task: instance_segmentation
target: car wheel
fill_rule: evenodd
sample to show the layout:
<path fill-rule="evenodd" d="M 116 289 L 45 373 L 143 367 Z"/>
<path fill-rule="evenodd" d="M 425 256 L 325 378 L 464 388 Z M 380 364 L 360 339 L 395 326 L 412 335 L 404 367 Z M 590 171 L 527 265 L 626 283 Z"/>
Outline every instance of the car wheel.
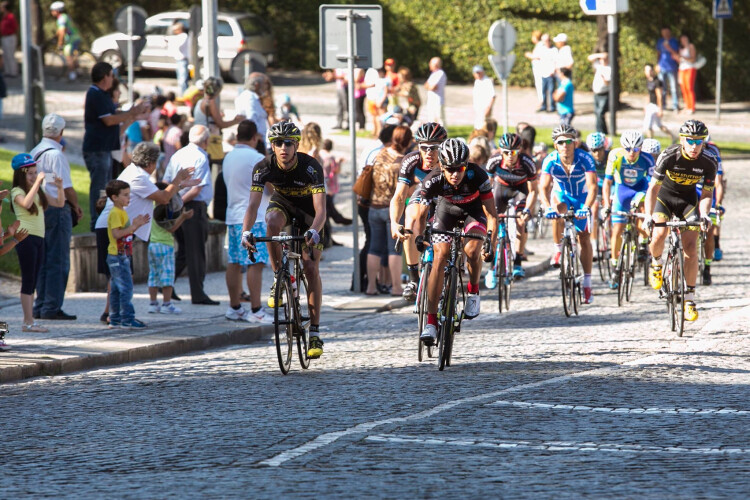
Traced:
<path fill-rule="evenodd" d="M 243 50 L 236 55 L 232 61 L 228 74 L 229 78 L 236 83 L 243 83 L 246 75 L 255 72 L 265 73 L 267 66 L 266 60 L 264 56 L 258 52 L 247 50 Z"/>
<path fill-rule="evenodd" d="M 99 62 L 106 62 L 110 64 L 113 68 L 119 72 L 124 66 L 124 60 L 121 54 L 118 50 L 106 50 L 99 58 Z"/>

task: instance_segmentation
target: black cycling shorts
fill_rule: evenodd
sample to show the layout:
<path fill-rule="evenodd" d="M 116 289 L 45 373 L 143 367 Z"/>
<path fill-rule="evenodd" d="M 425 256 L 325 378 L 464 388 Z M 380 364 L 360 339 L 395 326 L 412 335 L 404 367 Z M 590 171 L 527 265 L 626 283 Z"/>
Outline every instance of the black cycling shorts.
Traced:
<path fill-rule="evenodd" d="M 493 189 L 493 195 L 497 212 L 499 214 L 504 214 L 508 207 L 509 201 L 513 200 L 516 204 L 516 211 L 519 212 L 523 210 L 526 206 L 526 201 L 528 188 L 526 183 L 524 183 L 521 189 L 517 189 L 497 183 Z"/>
<path fill-rule="evenodd" d="M 266 212 L 277 211 L 283 213 L 286 219 L 286 225 L 291 225 L 293 220 L 296 220 L 296 224 L 300 232 L 300 235 L 304 234 L 311 226 L 314 220 L 314 212 L 311 214 L 294 205 L 291 201 L 275 192 L 271 198 Z M 320 230 L 321 242 L 313 247 L 319 250 L 323 250 L 323 234 L 324 230 Z M 307 248 L 304 242 L 303 247 Z"/>
<path fill-rule="evenodd" d="M 479 229 L 482 233 L 487 233 L 487 221 L 482 202 L 478 200 L 462 206 L 451 203 L 441 197 L 437 204 L 432 229 L 442 231 L 452 231 L 463 220 L 464 233 L 474 229 Z M 433 235 L 432 238 L 433 243 L 447 243 L 451 241 L 451 237 L 446 235 Z"/>
<path fill-rule="evenodd" d="M 693 196 L 686 197 L 662 188 L 659 191 L 653 213 L 653 217 L 660 213 L 668 222 L 674 216 L 681 220 L 689 222 L 697 222 L 699 219 L 699 213 L 697 208 L 698 202 L 697 194 L 693 191 Z M 697 231 L 701 227 L 693 226 L 684 229 Z"/>

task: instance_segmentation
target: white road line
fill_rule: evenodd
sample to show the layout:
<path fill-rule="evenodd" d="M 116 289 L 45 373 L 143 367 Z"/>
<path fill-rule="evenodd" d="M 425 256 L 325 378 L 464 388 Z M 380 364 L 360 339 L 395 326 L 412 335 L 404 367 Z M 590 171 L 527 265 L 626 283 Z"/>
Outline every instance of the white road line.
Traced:
<path fill-rule="evenodd" d="M 523 449 L 553 451 L 568 451 L 626 453 L 652 453 L 712 455 L 717 454 L 727 455 L 732 454 L 750 454 L 750 448 L 722 448 L 718 447 L 704 448 L 671 447 L 609 443 L 554 441 L 528 441 L 461 438 L 445 438 L 387 434 L 377 434 L 364 438 L 368 441 L 418 444 L 431 445 L 445 445 L 467 447 L 477 447 L 503 449 Z"/>
<path fill-rule="evenodd" d="M 658 408 L 654 407 L 644 408 L 604 407 L 594 407 L 583 405 L 577 405 L 538 403 L 519 401 L 512 401 L 501 400 L 489 403 L 484 406 L 511 406 L 525 408 L 537 408 L 553 410 L 569 410 L 623 414 L 655 414 L 678 415 L 682 416 L 687 415 L 750 415 L 750 411 L 727 408 L 713 409 L 685 408 Z"/>

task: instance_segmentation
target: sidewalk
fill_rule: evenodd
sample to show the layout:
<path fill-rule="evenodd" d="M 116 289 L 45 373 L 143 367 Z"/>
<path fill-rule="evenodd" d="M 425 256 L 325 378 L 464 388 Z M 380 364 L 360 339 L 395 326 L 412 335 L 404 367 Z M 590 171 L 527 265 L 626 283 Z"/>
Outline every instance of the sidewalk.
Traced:
<path fill-rule="evenodd" d="M 206 277 L 205 288 L 209 296 L 222 303 L 218 306 L 202 306 L 190 304 L 189 287 L 185 276 L 176 282 L 177 293 L 183 300 L 177 304 L 184 310 L 179 316 L 146 313 L 149 302 L 147 285 L 137 284 L 134 290 L 134 304 L 137 317 L 150 326 L 143 331 L 110 330 L 99 321 L 106 299 L 105 293 L 80 293 L 66 296 L 64 311 L 78 316 L 78 321 L 39 321 L 51 331 L 47 333 L 21 333 L 23 316 L 17 293 L 20 283 L 4 283 L 3 292 L 7 295 L 15 286 L 16 296 L 0 297 L 0 318 L 9 323 L 10 333 L 5 337 L 12 350 L 0 353 L 0 384 L 40 376 L 48 376 L 157 358 L 176 356 L 191 352 L 231 345 L 272 340 L 273 326 L 228 321 L 223 317 L 229 303 L 223 273 L 212 273 Z M 334 237 L 345 245 L 326 250 L 320 268 L 324 291 L 321 331 L 325 332 L 327 326 L 346 318 L 388 311 L 411 306 L 401 299 L 388 296 L 371 297 L 350 292 L 352 265 L 352 232 L 338 230 Z M 544 240 L 530 240 L 530 246 L 535 253 L 525 265 L 528 277 L 543 273 L 549 266 L 549 242 Z M 263 279 L 263 305 L 273 278 L 267 266 Z"/>

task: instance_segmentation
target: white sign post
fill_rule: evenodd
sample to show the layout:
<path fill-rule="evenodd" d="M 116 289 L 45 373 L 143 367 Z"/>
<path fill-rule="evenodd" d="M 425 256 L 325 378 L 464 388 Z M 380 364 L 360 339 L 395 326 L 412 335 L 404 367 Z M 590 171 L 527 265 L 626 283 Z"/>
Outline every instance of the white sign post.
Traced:
<path fill-rule="evenodd" d="M 489 55 L 488 58 L 491 65 L 502 85 L 503 89 L 503 101 L 504 117 L 503 126 L 504 134 L 508 132 L 509 125 L 508 92 L 507 79 L 515 62 L 515 54 L 511 52 L 515 46 L 517 34 L 515 28 L 504 19 L 493 22 L 489 30 L 488 35 L 489 46 L 498 54 Z"/>
<path fill-rule="evenodd" d="M 732 17 L 733 4 L 732 0 L 713 0 L 713 17 L 718 20 L 717 54 L 716 73 L 716 120 L 720 120 L 721 93 L 722 77 L 723 34 L 723 24 L 724 20 Z"/>

